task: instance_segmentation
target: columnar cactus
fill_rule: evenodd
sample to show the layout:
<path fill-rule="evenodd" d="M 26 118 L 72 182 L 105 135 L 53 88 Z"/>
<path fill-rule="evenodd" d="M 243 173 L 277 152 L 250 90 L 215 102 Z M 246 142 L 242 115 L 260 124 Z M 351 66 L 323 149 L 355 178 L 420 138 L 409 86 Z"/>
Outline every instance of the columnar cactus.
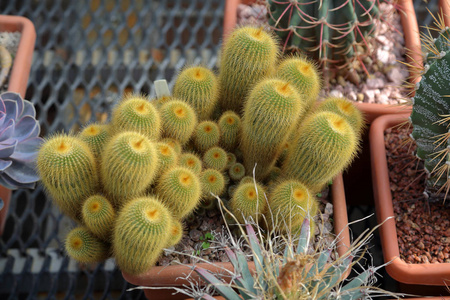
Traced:
<path fill-rule="evenodd" d="M 368 38 L 372 36 L 375 28 L 373 20 L 379 16 L 378 2 L 373 0 L 337 2 L 322 2 L 318 3 L 305 0 L 292 1 L 286 0 L 268 0 L 269 8 L 269 24 L 282 40 L 283 50 L 292 51 L 300 50 L 309 53 L 320 62 L 326 76 L 330 70 L 345 68 L 351 72 L 360 62 L 362 57 L 367 56 L 369 52 L 368 45 Z"/>
<path fill-rule="evenodd" d="M 424 167 L 428 176 L 427 183 L 427 187 L 430 192 L 440 192 L 444 190 L 447 196 L 450 186 L 450 134 L 448 128 L 449 123 L 450 107 L 448 100 L 450 93 L 450 30 L 442 25 L 439 29 L 439 36 L 436 40 L 430 39 L 423 39 L 429 52 L 426 56 L 426 59 L 420 82 L 416 86 L 415 95 L 412 99 L 412 105 L 413 109 L 410 118 L 413 127 L 413 131 L 411 137 L 417 145 L 416 155 L 424 161 Z"/>

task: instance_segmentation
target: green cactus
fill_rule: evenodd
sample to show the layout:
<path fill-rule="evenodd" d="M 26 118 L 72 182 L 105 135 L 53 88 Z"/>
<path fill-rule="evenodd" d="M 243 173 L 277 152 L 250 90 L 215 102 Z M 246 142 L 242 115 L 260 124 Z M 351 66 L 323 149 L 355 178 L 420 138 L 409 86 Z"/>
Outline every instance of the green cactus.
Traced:
<path fill-rule="evenodd" d="M 270 182 L 275 182 L 280 178 L 282 173 L 281 168 L 274 166 L 270 171 L 269 176 L 268 178 Z"/>
<path fill-rule="evenodd" d="M 187 102 L 194 108 L 200 121 L 210 119 L 218 100 L 218 88 L 217 79 L 214 73 L 206 67 L 196 66 L 186 68 L 180 73 L 175 82 L 173 93 L 175 97 Z"/>
<path fill-rule="evenodd" d="M 423 36 L 423 41 L 425 48 L 429 51 L 425 56 L 425 60 L 420 82 L 415 87 L 415 95 L 412 99 L 412 112 L 409 119 L 413 126 L 413 130 L 410 136 L 415 142 L 417 146 L 416 153 L 417 157 L 424 160 L 424 168 L 427 175 L 426 188 L 426 194 L 438 194 L 445 191 L 444 199 L 446 198 L 450 188 L 450 140 L 449 125 L 450 108 L 448 104 L 448 98 L 450 94 L 450 29 L 443 24 L 436 23 L 436 31 L 440 32 L 437 38 Z"/>
<path fill-rule="evenodd" d="M 172 247 L 177 245 L 181 240 L 183 236 L 183 224 L 181 221 L 174 219 L 172 220 L 172 224 L 169 230 L 169 237 L 166 247 Z"/>
<path fill-rule="evenodd" d="M 76 227 L 70 231 L 66 238 L 65 245 L 65 249 L 68 255 L 72 258 L 81 263 L 95 263 L 102 262 L 110 256 L 110 249 L 108 245 L 104 242 L 91 233 L 88 228 L 84 227 Z"/>
<path fill-rule="evenodd" d="M 360 136 L 364 128 L 365 124 L 363 115 L 361 111 L 355 106 L 353 102 L 345 98 L 337 97 L 328 97 L 321 102 L 316 109 L 316 112 L 321 111 L 328 111 L 336 113 L 346 119 L 354 129 L 358 136 Z"/>
<path fill-rule="evenodd" d="M 166 143 L 174 149 L 177 155 L 181 155 L 182 151 L 182 148 L 180 142 L 174 139 L 170 138 L 164 138 L 159 141 L 165 143 Z"/>
<path fill-rule="evenodd" d="M 198 124 L 193 136 L 195 146 L 198 151 L 203 152 L 207 151 L 211 147 L 218 145 L 220 138 L 220 131 L 218 126 L 216 122 L 210 121 L 203 121 Z"/>
<path fill-rule="evenodd" d="M 201 173 L 202 169 L 202 162 L 200 158 L 195 154 L 191 153 L 183 153 L 179 158 L 179 165 L 181 166 L 189 169 L 198 175 Z"/>
<path fill-rule="evenodd" d="M 312 115 L 304 121 L 300 131 L 289 150 L 288 154 L 282 166 L 282 172 L 285 178 L 299 180 L 307 186 L 313 192 L 320 192 L 322 188 L 340 172 L 346 168 L 355 156 L 358 150 L 359 143 L 354 130 L 351 126 L 343 117 L 331 112 L 319 112 Z"/>
<path fill-rule="evenodd" d="M 347 72 L 354 73 L 354 69 L 359 65 L 363 57 L 369 54 L 368 45 L 375 29 L 374 20 L 379 17 L 378 2 L 370 0 L 363 0 L 356 2 L 349 1 L 345 2 L 313 2 L 306 0 L 301 0 L 294 2 L 286 0 L 279 1 L 268 0 L 269 10 L 269 24 L 282 40 L 283 51 L 305 51 L 320 62 L 326 78 L 334 71 L 345 68 Z M 354 81 L 359 81 L 355 77 Z"/>
<path fill-rule="evenodd" d="M 227 162 L 226 169 L 228 169 L 237 162 L 237 159 L 235 154 L 230 152 L 228 152 L 227 155 Z"/>
<path fill-rule="evenodd" d="M 275 230 L 280 233 L 287 233 L 291 232 L 302 225 L 304 218 L 313 219 L 318 211 L 318 202 L 314 195 L 305 185 L 298 181 L 294 180 L 284 180 L 274 186 L 268 196 L 269 208 L 265 215 L 266 215 L 267 224 L 271 231 Z"/>
<path fill-rule="evenodd" d="M 104 196 L 98 195 L 93 195 L 86 200 L 83 204 L 82 209 L 82 218 L 83 222 L 88 229 L 96 236 L 101 239 L 105 241 L 110 241 L 111 235 L 116 215 L 113 207 L 109 201 Z"/>
<path fill-rule="evenodd" d="M 206 168 L 210 168 L 215 169 L 221 171 L 225 169 L 228 160 L 226 151 L 219 147 L 216 146 L 211 148 L 207 151 L 205 153 L 203 156 L 203 161 L 204 163 Z"/>
<path fill-rule="evenodd" d="M 80 139 L 84 141 L 89 146 L 95 157 L 97 161 L 100 159 L 103 149 L 105 145 L 110 137 L 109 132 L 109 124 L 104 124 L 94 123 L 87 126 L 81 131 L 79 135 Z"/>
<path fill-rule="evenodd" d="M 251 217 L 255 221 L 259 220 L 262 215 L 265 211 L 267 206 L 265 195 L 265 190 L 261 184 L 255 183 L 257 184 L 251 183 L 240 183 L 234 192 L 231 199 L 230 204 L 231 212 L 233 213 L 240 224 L 245 224 L 245 220 L 247 220 Z"/>
<path fill-rule="evenodd" d="M 180 142 L 181 146 L 182 145 L 186 144 L 189 140 L 195 129 L 197 125 L 197 116 L 195 112 L 191 106 L 185 102 L 178 100 L 171 100 L 166 103 L 160 108 L 160 114 L 162 122 L 163 132 L 163 136 L 166 137 L 172 138 Z"/>
<path fill-rule="evenodd" d="M 108 194 L 112 202 L 116 207 L 120 207 L 123 203 L 131 198 L 141 195 L 154 180 L 159 164 L 157 151 L 154 143 L 142 134 L 135 132 L 123 132 L 113 137 L 105 147 L 101 165 L 101 177 L 104 189 Z"/>
<path fill-rule="evenodd" d="M 162 142 L 158 142 L 157 144 L 156 142 L 156 149 L 158 157 L 159 164 L 157 172 L 155 177 L 159 177 L 164 172 L 178 164 L 178 155 L 174 149 L 167 143 Z"/>
<path fill-rule="evenodd" d="M 218 122 L 219 129 L 221 134 L 220 145 L 228 151 L 234 151 L 238 143 L 239 139 L 239 135 L 241 128 L 241 120 L 238 114 L 232 111 L 225 111 L 221 116 Z"/>
<path fill-rule="evenodd" d="M 285 81 L 276 79 L 265 79 L 258 83 L 252 90 L 245 105 L 242 121 L 242 131 L 241 148 L 244 158 L 244 164 L 247 175 L 251 175 L 256 164 L 256 170 L 255 175 L 257 179 L 262 180 L 266 177 L 280 154 L 286 141 L 296 125 L 297 121 L 304 111 L 304 102 L 301 101 L 301 97 L 293 85 Z"/>
<path fill-rule="evenodd" d="M 203 200 L 210 200 L 215 198 L 211 193 L 218 196 L 222 194 L 225 188 L 225 180 L 223 176 L 220 171 L 213 169 L 206 169 L 201 173 L 200 178 L 201 185 L 202 189 L 202 196 Z"/>
<path fill-rule="evenodd" d="M 151 140 L 155 141 L 159 139 L 161 132 L 161 122 L 159 114 L 155 106 L 143 96 L 131 95 L 126 97 L 113 109 L 110 127 L 112 131 L 112 135 L 125 131 L 135 131 L 143 134 Z"/>
<path fill-rule="evenodd" d="M 245 167 L 240 163 L 236 163 L 232 165 L 228 171 L 229 177 L 230 175 L 231 180 L 235 181 L 239 181 L 240 180 L 244 177 L 245 173 Z"/>
<path fill-rule="evenodd" d="M 201 191 L 201 184 L 198 176 L 188 168 L 180 167 L 174 167 L 163 174 L 159 179 L 156 189 L 156 193 L 158 197 L 170 210 L 176 219 L 182 219 L 196 208 L 200 201 Z"/>
<path fill-rule="evenodd" d="M 239 114 L 244 104 L 244 101 L 253 85 L 263 78 L 274 74 L 275 68 L 279 54 L 277 41 L 271 33 L 263 30 L 263 28 L 245 27 L 239 27 L 230 34 L 225 41 L 222 51 L 222 55 L 219 73 L 220 93 L 219 101 L 223 111 L 228 110 L 232 110 Z"/>
<path fill-rule="evenodd" d="M 58 134 L 47 139 L 40 149 L 37 158 L 37 168 L 42 182 L 46 190 L 63 213 L 77 221 L 81 221 L 81 209 L 83 201 L 96 193 L 99 186 L 99 182 L 97 166 L 95 162 L 94 156 L 88 145 L 79 138 L 63 134 Z"/>
<path fill-rule="evenodd" d="M 250 183 L 254 183 L 254 181 L 253 177 L 249 176 L 245 176 L 240 180 L 239 184 Z"/>
<path fill-rule="evenodd" d="M 314 105 L 317 100 L 321 87 L 321 78 L 316 66 L 315 63 L 304 57 L 298 56 L 292 56 L 283 60 L 278 67 L 276 73 L 276 77 L 289 82 L 294 86 L 302 97 L 302 100 L 305 101 L 305 111 L 309 111 Z"/>
<path fill-rule="evenodd" d="M 170 238 L 170 229 L 172 228 L 173 220 L 170 212 L 166 206 L 153 197 L 143 197 L 134 199 L 127 203 L 119 212 L 114 229 L 113 240 L 113 251 L 116 262 L 121 270 L 130 274 L 135 275 L 141 274 L 148 270 L 155 264 L 161 253 L 164 247 L 166 247 Z"/>

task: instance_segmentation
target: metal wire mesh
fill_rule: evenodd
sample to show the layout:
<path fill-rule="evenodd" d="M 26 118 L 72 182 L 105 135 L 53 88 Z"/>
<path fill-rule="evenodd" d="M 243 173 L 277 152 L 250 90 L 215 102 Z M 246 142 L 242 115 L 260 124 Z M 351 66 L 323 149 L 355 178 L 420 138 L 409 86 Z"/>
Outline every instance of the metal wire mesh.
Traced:
<path fill-rule="evenodd" d="M 26 98 L 35 104 L 43 135 L 59 131 L 77 130 L 89 121 L 105 121 L 111 108 L 123 93 L 132 92 L 154 95 L 152 81 L 164 78 L 172 85 L 176 70 L 189 63 L 204 64 L 211 67 L 215 65 L 222 32 L 224 1 L 217 0 L 123 1 L 103 0 L 63 1 L 1 0 L 0 11 L 4 14 L 22 15 L 29 18 L 36 26 L 37 40 Z M 125 292 L 129 287 L 111 260 L 92 269 L 84 269 L 68 258 L 63 251 L 64 237 L 73 224 L 54 207 L 39 186 L 35 191 L 20 190 L 13 193 L 4 235 L 0 238 L 0 298 L 34 298 L 81 298 L 85 299 L 102 298 L 124 298 L 137 299 L 144 295 L 139 292 Z"/>

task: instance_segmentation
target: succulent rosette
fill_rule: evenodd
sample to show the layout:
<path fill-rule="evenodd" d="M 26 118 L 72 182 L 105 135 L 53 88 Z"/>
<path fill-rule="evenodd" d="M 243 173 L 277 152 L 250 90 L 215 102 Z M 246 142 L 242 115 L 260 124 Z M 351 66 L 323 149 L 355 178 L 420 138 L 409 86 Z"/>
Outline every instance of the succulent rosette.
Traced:
<path fill-rule="evenodd" d="M 10 189 L 25 188 L 34 188 L 36 182 L 39 178 L 35 167 L 38 151 L 44 140 L 39 137 L 40 131 L 40 126 L 36 118 L 36 112 L 32 103 L 23 99 L 19 94 L 11 92 L 0 93 L 0 184 Z"/>

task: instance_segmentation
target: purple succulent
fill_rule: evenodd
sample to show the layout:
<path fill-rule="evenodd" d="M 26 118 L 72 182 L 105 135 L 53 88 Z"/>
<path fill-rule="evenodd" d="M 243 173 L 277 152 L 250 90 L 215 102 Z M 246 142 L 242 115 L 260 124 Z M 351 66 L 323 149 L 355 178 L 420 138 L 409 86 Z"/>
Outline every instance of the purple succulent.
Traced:
<path fill-rule="evenodd" d="M 39 137 L 40 131 L 40 126 L 38 122 L 35 118 L 36 112 L 32 103 L 23 99 L 19 94 L 11 92 L 0 93 L 0 184 L 10 189 L 25 188 L 34 188 L 35 184 L 39 179 L 35 165 L 38 151 L 44 140 Z"/>

